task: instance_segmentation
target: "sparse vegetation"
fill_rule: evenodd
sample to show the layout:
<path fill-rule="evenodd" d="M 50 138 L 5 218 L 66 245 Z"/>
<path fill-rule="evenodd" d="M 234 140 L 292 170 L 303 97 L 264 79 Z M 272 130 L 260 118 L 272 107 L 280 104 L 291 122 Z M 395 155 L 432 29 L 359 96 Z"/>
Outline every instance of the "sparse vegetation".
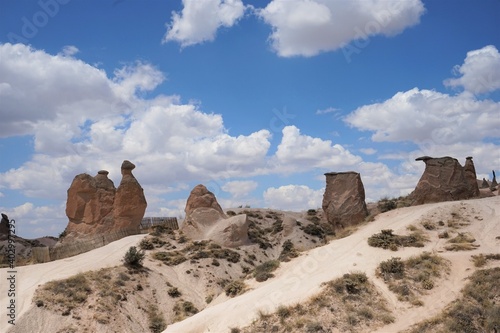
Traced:
<path fill-rule="evenodd" d="M 175 298 L 182 296 L 182 294 L 177 287 L 170 287 L 167 292 L 170 297 Z"/>
<path fill-rule="evenodd" d="M 482 267 L 486 264 L 488 260 L 500 260 L 500 253 L 496 254 L 486 254 L 472 255 L 472 257 L 471 258 L 476 268 L 477 267 Z"/>
<path fill-rule="evenodd" d="M 423 247 L 424 243 L 427 239 L 422 232 L 418 230 L 414 231 L 409 235 L 405 236 L 397 235 L 393 234 L 393 229 L 383 229 L 380 233 L 372 235 L 368 239 L 368 243 L 370 246 L 397 251 L 399 247 Z"/>
<path fill-rule="evenodd" d="M 402 261 L 401 258 L 395 257 L 385 261 L 381 262 L 377 270 L 377 275 L 383 278 L 390 290 L 397 294 L 399 300 L 409 302 L 414 305 L 423 305 L 418 297 L 426 292 L 425 290 L 433 289 L 437 280 L 441 276 L 443 272 L 448 270 L 448 263 L 442 258 L 429 252 L 425 252 L 420 255 L 411 257 L 405 261 Z"/>
<path fill-rule="evenodd" d="M 445 246 L 445 250 L 452 251 L 467 251 L 476 249 L 480 245 L 472 244 L 476 241 L 475 239 L 471 234 L 467 233 L 460 233 L 455 237 L 453 238 L 448 240 L 449 245 Z"/>
<path fill-rule="evenodd" d="M 274 277 L 274 276 L 271 272 L 275 270 L 279 267 L 280 262 L 277 260 L 270 260 L 254 268 L 254 276 L 257 281 L 260 282 L 266 281 L 268 279 Z"/>
<path fill-rule="evenodd" d="M 175 315 L 174 321 L 179 321 L 184 319 L 199 312 L 199 310 L 195 307 L 193 303 L 189 301 L 179 300 L 174 306 L 173 310 Z"/>
<path fill-rule="evenodd" d="M 299 255 L 297 250 L 295 248 L 293 242 L 289 239 L 283 243 L 281 252 L 279 258 L 280 261 L 286 262 L 291 260 L 291 258 L 295 258 Z"/>
<path fill-rule="evenodd" d="M 142 263 L 144 259 L 145 255 L 144 251 L 138 250 L 135 246 L 131 246 L 125 254 L 123 260 L 125 264 L 134 267 L 138 267 L 142 266 Z"/>
<path fill-rule="evenodd" d="M 464 333 L 487 332 L 497 332 L 500 328 L 500 306 L 497 300 L 500 293 L 500 268 L 491 268 L 493 269 L 480 270 L 476 272 L 470 277 L 470 281 L 462 291 L 462 297 L 452 303 L 451 306 L 435 317 L 418 324 L 407 331 L 410 333 L 422 333 L 445 332 Z"/>
<path fill-rule="evenodd" d="M 397 199 L 393 198 L 394 199 L 390 199 L 386 197 L 387 198 L 382 198 L 377 204 L 377 206 L 381 213 L 383 213 L 397 208 Z"/>
<path fill-rule="evenodd" d="M 149 305 L 148 312 L 149 326 L 148 326 L 152 333 L 159 333 L 166 329 L 167 325 L 164 318 L 158 310 L 157 306 L 153 305 Z"/>
<path fill-rule="evenodd" d="M 290 332 L 294 333 L 313 332 L 329 332 L 333 331 L 348 332 L 366 331 L 368 327 L 375 328 L 395 321 L 386 306 L 386 302 L 377 292 L 364 273 L 354 272 L 324 284 L 321 292 L 313 296 L 303 304 L 298 304 L 290 306 L 279 306 L 275 312 L 267 314 L 262 312 L 257 320 L 248 327 L 240 328 L 240 333 L 275 332 Z"/>
<path fill-rule="evenodd" d="M 36 304 L 40 306 L 52 306 L 58 309 L 62 309 L 63 311 L 70 311 L 74 308 L 79 306 L 85 302 L 92 291 L 89 279 L 83 274 L 81 273 L 66 279 L 48 282 L 41 289 L 37 290 L 35 297 Z"/>
<path fill-rule="evenodd" d="M 240 280 L 234 280 L 236 281 L 232 281 L 225 286 L 224 290 L 227 296 L 234 297 L 244 292 L 246 287 L 244 282 Z"/>

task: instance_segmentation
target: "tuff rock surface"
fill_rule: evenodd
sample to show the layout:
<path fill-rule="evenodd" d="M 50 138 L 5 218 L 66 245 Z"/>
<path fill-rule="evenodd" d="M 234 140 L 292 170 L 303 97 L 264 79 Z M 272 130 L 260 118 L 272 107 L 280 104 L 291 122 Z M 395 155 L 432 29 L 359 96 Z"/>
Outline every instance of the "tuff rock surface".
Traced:
<path fill-rule="evenodd" d="M 458 200 L 468 199 L 479 195 L 479 191 L 475 177 L 475 171 L 472 158 L 468 158 L 466 164 L 466 168 L 462 167 L 456 158 L 446 157 L 433 158 L 428 156 L 422 156 L 415 160 L 425 162 L 425 169 L 415 189 L 410 195 L 412 205 L 416 205 L 435 202 Z M 474 177 L 475 187 L 472 183 L 472 177 Z"/>
<path fill-rule="evenodd" d="M 322 207 L 328 222 L 333 225 L 335 229 L 348 227 L 360 223 L 367 217 L 368 213 L 365 201 L 365 190 L 359 173 L 353 172 L 333 172 L 325 174 L 326 178 L 326 186 L 323 198 Z"/>
<path fill-rule="evenodd" d="M 66 206 L 66 214 L 69 220 L 65 233 L 65 241 L 72 239 L 83 239 L 125 230 L 138 230 L 147 205 L 142 188 L 131 172 L 136 166 L 125 160 L 122 165 L 122 179 L 119 187 L 115 188 L 114 183 L 108 177 L 108 171 L 100 170 L 97 175 L 93 177 L 85 173 L 76 175 L 69 189 Z"/>
<path fill-rule="evenodd" d="M 236 247 L 248 243 L 248 226 L 249 222 L 245 214 L 236 215 L 228 218 L 224 213 L 214 194 L 208 190 L 205 186 L 200 184 L 194 187 L 187 200 L 185 210 L 186 215 L 183 223 L 180 229 L 185 235 L 194 240 L 200 240 L 209 239 L 220 245 L 228 247 Z"/>

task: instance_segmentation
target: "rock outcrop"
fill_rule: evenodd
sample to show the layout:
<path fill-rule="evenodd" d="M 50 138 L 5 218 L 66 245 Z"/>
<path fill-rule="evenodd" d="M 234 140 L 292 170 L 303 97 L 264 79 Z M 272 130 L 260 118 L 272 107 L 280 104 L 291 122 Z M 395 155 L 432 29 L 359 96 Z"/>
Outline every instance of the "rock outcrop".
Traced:
<path fill-rule="evenodd" d="M 489 188 L 489 186 L 490 186 L 488 182 L 484 177 L 482 181 L 481 188 L 485 189 L 483 188 Z"/>
<path fill-rule="evenodd" d="M 69 220 L 63 241 L 91 239 L 101 235 L 105 239 L 106 235 L 122 231 L 131 233 L 138 232 L 141 220 L 145 212 L 147 204 L 142 188 L 131 172 L 136 167 L 130 161 L 124 161 L 122 165 L 122 179 L 119 187 L 115 188 L 114 183 L 108 177 L 108 171 L 102 170 L 94 177 L 84 173 L 76 175 L 68 191 L 68 196 L 66 206 L 66 214 Z"/>
<path fill-rule="evenodd" d="M 479 195 L 479 191 L 477 187 L 477 182 L 474 177 L 475 187 L 472 183 L 472 172 L 475 175 L 472 158 L 468 158 L 466 163 L 468 171 L 461 166 L 457 159 L 450 157 L 433 158 L 428 156 L 424 156 L 416 159 L 425 163 L 425 169 L 414 191 L 410 194 L 410 198 L 412 205 L 416 205 L 435 202 L 469 199 Z"/>
<path fill-rule="evenodd" d="M 1 214 L 2 218 L 0 224 L 0 240 L 5 239 L 7 239 L 10 232 L 9 223 L 9 219 L 7 215 L 3 213 Z"/>
<path fill-rule="evenodd" d="M 183 223 L 180 229 L 186 236 L 194 240 L 204 240 L 209 239 L 220 245 L 228 247 L 237 247 L 248 243 L 248 226 L 249 222 L 245 214 L 237 215 L 229 218 L 225 215 L 214 194 L 208 190 L 205 186 L 200 184 L 193 188 L 186 203 L 185 211 L 186 215 Z"/>
<path fill-rule="evenodd" d="M 332 172 L 325 174 L 326 178 L 326 186 L 323 198 L 322 207 L 328 223 L 332 224 L 335 229 L 342 228 L 358 224 L 363 221 L 368 216 L 368 212 L 365 201 L 365 190 L 359 173 L 353 172 Z"/>
<path fill-rule="evenodd" d="M 495 190 L 498 185 L 496 178 L 496 175 L 494 170 L 492 170 L 492 173 L 493 177 L 492 181 L 490 185 L 490 189 Z"/>
<path fill-rule="evenodd" d="M 469 189 L 470 194 L 474 197 L 478 197 L 480 194 L 479 187 L 477 181 L 477 177 L 474 164 L 471 156 L 467 157 L 466 156 L 466 161 L 464 167 L 464 173 Z"/>

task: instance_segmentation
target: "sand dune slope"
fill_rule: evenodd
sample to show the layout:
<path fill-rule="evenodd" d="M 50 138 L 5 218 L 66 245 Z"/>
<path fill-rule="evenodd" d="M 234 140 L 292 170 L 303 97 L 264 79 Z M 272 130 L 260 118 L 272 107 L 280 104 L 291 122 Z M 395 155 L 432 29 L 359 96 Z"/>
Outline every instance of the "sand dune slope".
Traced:
<path fill-rule="evenodd" d="M 18 267 L 14 269 L 16 277 L 16 319 L 18 319 L 32 306 L 31 302 L 35 291 L 38 286 L 52 280 L 67 278 L 81 272 L 119 265 L 125 253 L 129 247 L 137 244 L 146 235 L 136 235 L 124 238 L 92 251 L 68 258 L 47 263 Z M 6 306 L 10 300 L 8 296 L 8 285 L 4 283 L 9 275 L 10 269 L 2 268 L 0 271 L 1 286 L 0 293 L 0 326 L 0 332 L 6 332 L 11 325 L 7 322 Z"/>
<path fill-rule="evenodd" d="M 253 283 L 254 289 L 242 295 L 211 307 L 183 321 L 169 326 L 163 333 L 216 332 L 228 332 L 230 328 L 248 326 L 258 315 L 259 311 L 270 312 L 274 310 L 281 304 L 288 305 L 303 301 L 318 291 L 322 282 L 328 281 L 352 271 L 363 271 L 377 284 L 388 299 L 396 317 L 395 323 L 378 331 L 383 333 L 397 332 L 438 312 L 456 297 L 465 282 L 465 278 L 473 271 L 470 259 L 471 254 L 498 252 L 500 241 L 495 237 L 500 235 L 500 197 L 495 197 L 476 200 L 449 202 L 411 207 L 395 210 L 378 216 L 376 220 L 349 237 L 332 242 L 325 246 L 311 250 L 291 262 L 282 265 L 276 274 L 276 278 L 264 283 Z M 424 251 L 442 252 L 442 256 L 450 260 L 452 264 L 450 278 L 423 299 L 425 306 L 417 308 L 404 305 L 397 301 L 375 276 L 375 269 L 380 262 L 396 255 L 404 259 Z M 445 240 L 440 239 L 435 235 L 430 235 L 431 241 L 423 248 L 407 248 L 394 252 L 368 246 L 367 238 L 383 229 L 393 229 L 395 233 L 405 233 L 407 225 L 420 223 L 424 219 L 444 220 L 454 212 L 459 212 L 472 221 L 470 225 L 462 229 L 474 234 L 480 247 L 474 251 L 460 252 L 444 252 L 443 247 Z"/>

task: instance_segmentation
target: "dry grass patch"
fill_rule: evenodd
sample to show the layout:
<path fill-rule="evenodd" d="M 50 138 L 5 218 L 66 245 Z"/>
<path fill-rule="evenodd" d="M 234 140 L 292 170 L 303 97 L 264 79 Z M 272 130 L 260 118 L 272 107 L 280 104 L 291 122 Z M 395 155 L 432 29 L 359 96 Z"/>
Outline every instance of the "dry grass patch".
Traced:
<path fill-rule="evenodd" d="M 482 267 L 486 264 L 488 260 L 500 260 L 500 253 L 496 253 L 498 254 L 486 254 L 472 255 L 472 257 L 471 258 L 476 268 L 477 267 Z"/>
<path fill-rule="evenodd" d="M 418 298 L 429 290 L 433 289 L 437 280 L 441 277 L 443 272 L 447 272 L 449 268 L 448 262 L 444 259 L 428 252 L 425 252 L 420 255 L 412 257 L 404 261 L 397 257 L 381 262 L 377 270 L 376 274 L 384 280 L 391 291 L 395 293 L 400 301 L 408 302 L 413 305 L 420 306 L 424 303 Z"/>
<path fill-rule="evenodd" d="M 397 251 L 399 247 L 424 247 L 424 242 L 428 241 L 428 240 L 424 233 L 417 229 L 412 232 L 408 235 L 394 235 L 392 229 L 383 229 L 380 233 L 372 235 L 368 239 L 368 244 L 373 247 L 379 247 L 385 249 L 389 249 L 395 251 Z"/>
<path fill-rule="evenodd" d="M 442 332 L 465 333 L 488 332 L 498 332 L 500 329 L 500 306 L 499 302 L 500 296 L 500 268 L 491 268 L 493 269 L 480 270 L 476 272 L 470 277 L 470 281 L 462 291 L 462 297 L 455 301 L 440 314 L 433 318 L 413 326 L 405 333 L 427 333 Z"/>
<path fill-rule="evenodd" d="M 280 264 L 281 263 L 277 260 L 270 260 L 260 265 L 255 267 L 253 274 L 254 278 L 255 277 L 256 281 L 261 282 L 265 281 L 270 278 L 274 277 L 274 274 L 271 273 L 278 268 Z"/>
<path fill-rule="evenodd" d="M 459 233 L 457 236 L 447 241 L 448 245 L 445 246 L 445 249 L 449 251 L 466 251 L 473 250 L 479 247 L 480 246 L 476 244 L 472 244 L 477 240 L 469 233 Z"/>
<path fill-rule="evenodd" d="M 279 306 L 275 312 L 270 314 L 261 313 L 258 320 L 248 327 L 239 329 L 240 333 L 281 332 L 301 333 L 306 332 L 330 332 L 334 331 L 349 332 L 358 332 L 368 328 L 373 329 L 395 321 L 387 307 L 385 299 L 378 293 L 365 274 L 360 272 L 354 272 L 324 284 L 321 292 L 313 296 L 305 303 L 288 306 Z"/>

